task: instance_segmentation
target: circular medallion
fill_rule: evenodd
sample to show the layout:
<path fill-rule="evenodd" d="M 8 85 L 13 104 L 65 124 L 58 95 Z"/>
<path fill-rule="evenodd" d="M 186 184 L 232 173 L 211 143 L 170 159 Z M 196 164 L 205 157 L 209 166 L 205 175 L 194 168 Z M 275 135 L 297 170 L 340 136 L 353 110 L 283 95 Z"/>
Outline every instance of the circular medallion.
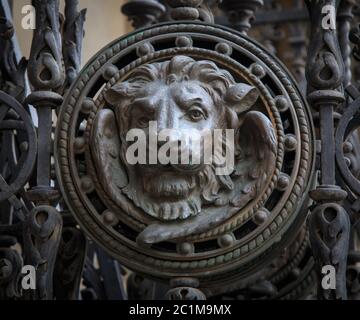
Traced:
<path fill-rule="evenodd" d="M 198 23 L 170 23 L 143 29 L 113 42 L 97 54 L 84 68 L 71 88 L 61 108 L 56 134 L 57 174 L 67 204 L 84 230 L 113 256 L 126 266 L 140 273 L 160 279 L 179 277 L 197 277 L 202 286 L 211 286 L 219 281 L 224 282 L 243 277 L 267 264 L 295 233 L 306 217 L 299 212 L 312 177 L 314 156 L 312 127 L 307 106 L 288 73 L 280 63 L 256 43 L 230 29 Z M 208 133 L 211 148 L 201 147 L 195 150 L 186 138 L 194 138 L 194 132 Z M 180 157 L 175 145 L 188 151 L 189 158 Z M 170 155 L 176 149 L 175 160 Z M 204 157 L 208 149 L 211 157 Z"/>

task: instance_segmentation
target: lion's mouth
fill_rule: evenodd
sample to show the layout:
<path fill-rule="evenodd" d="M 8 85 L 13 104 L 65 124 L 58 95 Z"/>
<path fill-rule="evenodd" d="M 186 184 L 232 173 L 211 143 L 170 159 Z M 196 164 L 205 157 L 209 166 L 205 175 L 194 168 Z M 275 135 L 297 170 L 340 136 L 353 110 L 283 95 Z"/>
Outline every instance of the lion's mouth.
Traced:
<path fill-rule="evenodd" d="M 145 174 L 143 180 L 143 187 L 145 192 L 149 195 L 156 198 L 163 197 L 167 198 L 167 201 L 182 199 L 188 197 L 196 185 L 195 180 L 193 176 L 187 176 L 177 171 L 172 167 L 170 167 L 165 170 L 156 172 L 152 172 L 152 174 Z"/>
<path fill-rule="evenodd" d="M 124 193 L 139 207 L 143 209 L 146 213 L 161 220 L 181 220 L 186 219 L 192 216 L 196 216 L 201 210 L 201 200 L 199 194 L 195 192 L 196 184 L 196 175 L 186 175 L 169 166 L 166 170 L 146 172 L 144 171 L 138 172 L 139 181 L 142 185 L 142 188 L 133 188 L 123 188 Z"/>

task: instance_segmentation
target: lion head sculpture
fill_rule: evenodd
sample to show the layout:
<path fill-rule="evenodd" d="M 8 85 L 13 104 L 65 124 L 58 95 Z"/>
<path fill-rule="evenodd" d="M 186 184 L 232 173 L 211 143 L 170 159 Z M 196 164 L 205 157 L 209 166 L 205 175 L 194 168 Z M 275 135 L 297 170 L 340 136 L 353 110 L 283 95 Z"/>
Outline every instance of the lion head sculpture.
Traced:
<path fill-rule="evenodd" d="M 170 60 L 143 65 L 137 68 L 122 82 L 117 83 L 105 92 L 105 98 L 111 107 L 100 111 L 96 118 L 92 135 L 91 149 L 97 172 L 103 187 L 116 202 L 119 194 L 123 194 L 146 213 L 156 219 L 155 223 L 141 235 L 143 242 L 155 242 L 199 232 L 228 218 L 231 207 L 239 210 L 260 193 L 275 167 L 276 149 L 276 137 L 271 121 L 260 111 L 249 110 L 257 103 L 259 93 L 256 88 L 244 83 L 237 83 L 229 72 L 218 67 L 215 63 L 205 60 L 198 61 L 186 56 L 176 56 Z M 145 155 L 148 159 L 151 151 L 149 140 L 151 134 L 149 126 L 151 122 L 157 123 L 157 133 L 169 129 L 179 132 L 191 133 L 193 129 L 213 131 L 217 129 L 232 129 L 234 133 L 234 169 L 226 174 L 216 174 L 217 162 L 205 163 L 203 157 L 206 147 L 202 146 L 198 151 L 192 151 L 191 146 L 179 140 L 179 135 L 169 135 L 167 141 L 169 149 L 182 143 L 181 148 L 188 148 L 192 157 L 197 156 L 201 161 L 195 165 L 190 159 L 187 163 L 165 165 L 160 163 L 144 163 L 130 164 L 125 154 L 134 143 L 127 140 L 127 133 L 133 129 L 141 129 L 148 142 Z M 222 208 L 221 218 L 214 213 L 212 218 L 208 217 L 205 209 L 212 207 Z M 155 226 L 169 226 L 162 236 L 155 236 Z M 221 136 L 225 150 L 229 141 Z M 160 148 L 164 145 L 164 140 L 155 145 Z"/>

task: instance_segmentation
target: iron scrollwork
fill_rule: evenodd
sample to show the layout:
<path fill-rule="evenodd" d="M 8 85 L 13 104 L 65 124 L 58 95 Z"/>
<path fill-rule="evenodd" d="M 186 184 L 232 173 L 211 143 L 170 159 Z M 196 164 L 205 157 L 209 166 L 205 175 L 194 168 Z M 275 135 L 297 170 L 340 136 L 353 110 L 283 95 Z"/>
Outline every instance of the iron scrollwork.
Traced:
<path fill-rule="evenodd" d="M 219 282 L 212 282 L 210 276 L 202 278 L 200 269 L 207 268 L 212 277 L 217 273 L 224 283 L 230 272 L 222 273 L 220 266 L 230 261 L 234 266 L 233 273 L 239 273 L 243 255 L 252 255 L 253 263 L 271 259 L 271 251 L 265 259 L 258 256 L 260 248 L 279 232 L 286 234 L 286 220 L 301 223 L 302 218 L 294 216 L 290 208 L 301 204 L 294 199 L 301 195 L 311 175 L 313 159 L 312 130 L 306 105 L 292 83 L 287 82 L 285 73 L 274 60 L 258 47 L 239 35 L 231 34 L 219 27 L 213 28 L 203 24 L 179 25 L 175 23 L 159 27 L 154 27 L 130 37 L 125 38 L 106 48 L 92 61 L 88 72 L 81 74 L 70 91 L 59 116 L 62 125 L 57 132 L 57 171 L 68 204 L 83 227 L 125 265 L 136 271 L 169 280 L 186 277 L 190 271 L 200 280 L 200 288 L 210 293 Z M 173 101 L 186 104 L 186 99 L 196 99 L 205 102 L 212 117 L 206 124 L 211 127 L 214 121 L 223 128 L 235 128 L 238 132 L 238 155 L 235 172 L 230 176 L 215 176 L 207 166 L 158 167 L 129 165 L 123 155 L 126 148 L 125 133 L 132 124 L 141 121 L 143 107 L 159 123 L 165 116 L 170 123 L 181 117 L 181 109 L 176 109 Z M 136 59 L 125 67 L 122 62 L 127 57 L 121 49 L 125 48 L 138 54 Z M 258 56 L 245 66 L 231 58 L 235 52 L 243 57 Z M 79 128 L 70 134 L 72 118 L 85 125 L 85 132 Z M 204 49 L 195 44 L 205 37 L 214 50 Z M 261 80 L 266 76 L 277 80 L 270 83 L 273 88 L 270 92 Z M 159 34 L 163 45 L 167 38 L 167 49 L 155 50 Z M 286 154 L 295 160 L 291 166 L 283 167 L 283 160 Z M 184 121 L 181 126 L 197 127 L 195 121 Z M 191 30 L 197 33 L 192 37 L 180 35 Z M 214 242 L 218 244 L 204 251 L 207 245 Z M 257 128 L 255 137 L 249 128 Z M 281 205 L 273 211 L 278 200 Z M 246 234 L 248 241 L 241 243 Z M 210 256 L 203 259 L 205 251 Z M 164 96 L 169 99 L 164 105 Z M 101 90 L 93 90 L 94 85 Z"/>
<path fill-rule="evenodd" d="M 0 5 L 0 224 L 0 299 L 91 299 L 162 298 L 175 300 L 234 299 L 359 299 L 359 200 L 359 91 L 355 60 L 359 60 L 359 43 L 358 9 L 352 0 L 295 1 L 294 7 L 285 9 L 286 1 L 129 0 L 121 9 L 137 30 L 114 41 L 101 50 L 80 70 L 86 10 L 78 10 L 78 0 L 65 0 L 64 16 L 60 12 L 58 0 L 35 0 L 36 24 L 29 60 L 17 58 L 14 28 Z M 234 168 L 228 172 L 216 173 L 221 169 L 216 157 L 205 164 L 205 149 L 195 151 L 185 143 L 191 158 L 200 158 L 200 163 L 130 163 L 126 153 L 132 145 L 126 137 L 132 129 L 141 129 L 146 141 L 168 129 L 177 132 L 208 129 L 234 132 Z M 25 264 L 36 268 L 36 290 L 29 292 L 21 288 L 21 269 Z M 336 269 L 336 289 L 322 287 L 322 267 L 331 265 Z M 324 6 L 331 7 L 338 28 L 323 28 Z M 178 135 L 169 135 L 169 151 L 182 142 Z M 223 151 L 231 147 L 222 136 L 218 139 Z M 166 145 L 164 141 L 156 141 L 154 146 L 159 149 Z M 145 147 L 145 158 L 150 159 L 150 149 Z M 290 71 L 274 56 L 278 55 Z M 266 49 L 253 40 L 258 38 Z"/>

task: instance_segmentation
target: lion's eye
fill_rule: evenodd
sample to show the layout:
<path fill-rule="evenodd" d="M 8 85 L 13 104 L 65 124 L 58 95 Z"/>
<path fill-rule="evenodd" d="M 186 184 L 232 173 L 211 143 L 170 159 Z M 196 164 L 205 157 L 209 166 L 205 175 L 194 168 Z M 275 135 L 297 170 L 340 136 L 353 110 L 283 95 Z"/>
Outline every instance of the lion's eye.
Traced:
<path fill-rule="evenodd" d="M 187 114 L 188 114 L 189 118 L 193 121 L 199 121 L 205 118 L 204 113 L 198 108 L 194 108 L 190 110 L 189 110 Z"/>

